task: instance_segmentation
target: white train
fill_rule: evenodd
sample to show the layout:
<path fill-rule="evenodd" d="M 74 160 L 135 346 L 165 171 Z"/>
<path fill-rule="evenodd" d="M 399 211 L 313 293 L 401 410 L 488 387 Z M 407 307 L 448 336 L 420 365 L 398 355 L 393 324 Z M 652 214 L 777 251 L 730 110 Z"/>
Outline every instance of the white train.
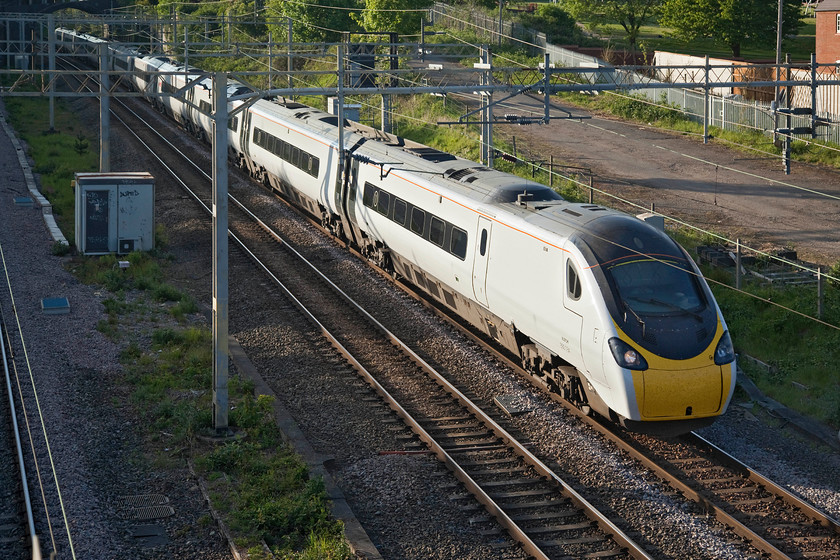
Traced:
<path fill-rule="evenodd" d="M 230 158 L 261 182 L 316 217 L 335 234 L 349 241 L 380 266 L 402 276 L 516 355 L 528 371 L 582 409 L 596 412 L 630 429 L 661 434 L 681 433 L 710 423 L 727 409 L 736 383 L 735 353 L 725 322 L 710 289 L 690 256 L 663 232 L 634 217 L 597 205 L 566 202 L 549 187 L 349 122 L 345 126 L 345 174 L 338 178 L 338 117 L 300 104 L 259 100 L 233 119 L 229 126 Z M 135 87 L 148 93 L 177 92 L 196 72 L 165 59 L 121 51 L 112 58 L 116 67 L 132 70 Z M 211 137 L 208 114 L 211 103 L 209 85 L 198 85 L 181 96 L 149 99 L 198 136 Z M 90 38 L 62 29 L 58 35 L 65 48 L 78 50 Z M 246 90 L 235 81 L 228 89 L 229 96 Z"/>

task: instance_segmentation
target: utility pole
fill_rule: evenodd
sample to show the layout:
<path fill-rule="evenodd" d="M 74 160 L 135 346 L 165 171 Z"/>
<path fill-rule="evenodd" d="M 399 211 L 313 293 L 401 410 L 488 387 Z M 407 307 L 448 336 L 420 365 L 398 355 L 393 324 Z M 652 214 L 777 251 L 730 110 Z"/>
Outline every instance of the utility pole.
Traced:
<path fill-rule="evenodd" d="M 502 37 L 503 15 L 503 10 L 504 0 L 499 0 L 499 12 L 498 35 L 498 45 L 501 46 L 502 42 Z"/>
<path fill-rule="evenodd" d="M 100 161 L 99 172 L 110 172 L 110 126 L 109 121 L 110 103 L 108 65 L 108 45 L 102 42 L 99 46 L 100 80 Z"/>
<path fill-rule="evenodd" d="M 213 322 L 214 365 L 213 370 L 213 427 L 218 436 L 227 435 L 229 428 L 228 420 L 229 404 L 228 388 L 229 354 L 228 337 L 229 333 L 228 238 L 228 165 L 227 161 L 228 141 L 227 75 L 223 72 L 215 72 L 213 76 L 213 155 L 212 168 L 213 196 L 212 218 L 213 240 L 213 300 L 212 304 Z"/>
<path fill-rule="evenodd" d="M 48 67 L 50 72 L 49 77 L 49 86 L 48 90 L 49 100 L 49 128 L 50 132 L 55 132 L 55 83 L 56 41 L 54 14 L 48 14 Z"/>
<path fill-rule="evenodd" d="M 776 82 L 774 100 L 772 104 L 774 115 L 774 145 L 777 145 L 778 139 L 778 109 L 781 103 L 780 94 L 781 91 L 778 83 L 781 79 L 781 55 L 783 12 L 783 4 L 784 0 L 778 0 L 777 21 L 776 54 L 775 58 L 776 72 Z"/>
<path fill-rule="evenodd" d="M 492 97 L 492 92 L 482 89 L 480 93 L 483 108 L 480 113 L 481 125 L 481 158 L 483 163 L 488 167 L 493 167 L 493 135 L 492 122 L 493 118 Z M 491 85 L 492 80 L 492 56 L 488 45 L 482 47 L 480 68 L 482 69 L 481 74 L 481 86 Z"/>

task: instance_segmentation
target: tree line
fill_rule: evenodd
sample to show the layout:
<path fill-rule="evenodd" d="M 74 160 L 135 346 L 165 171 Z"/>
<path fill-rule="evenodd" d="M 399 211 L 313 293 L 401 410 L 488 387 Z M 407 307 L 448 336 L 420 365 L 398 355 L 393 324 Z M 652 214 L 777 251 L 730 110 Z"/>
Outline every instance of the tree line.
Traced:
<path fill-rule="evenodd" d="M 801 0 L 554 0 L 554 3 L 538 3 L 533 13 L 521 15 L 523 23 L 546 33 L 552 43 L 575 43 L 582 37 L 578 21 L 594 24 L 619 24 L 623 30 L 627 41 L 634 49 L 643 26 L 654 23 L 671 29 L 678 38 L 688 41 L 707 38 L 727 47 L 734 57 L 740 57 L 742 47 L 769 47 L 775 45 L 777 33 L 778 5 L 782 2 L 783 17 L 782 36 L 795 35 L 801 24 Z M 419 35 L 421 22 L 433 0 L 233 0 L 229 2 L 219 2 L 168 0 L 142 0 L 163 15 L 170 13 L 172 9 L 195 16 L 260 14 L 268 18 L 291 18 L 294 23 L 294 40 L 304 42 L 333 42 L 339 40 L 342 32 L 360 33 L 393 32 L 403 36 Z M 452 0 L 450 4 L 479 6 L 492 11 L 507 7 L 511 0 Z"/>

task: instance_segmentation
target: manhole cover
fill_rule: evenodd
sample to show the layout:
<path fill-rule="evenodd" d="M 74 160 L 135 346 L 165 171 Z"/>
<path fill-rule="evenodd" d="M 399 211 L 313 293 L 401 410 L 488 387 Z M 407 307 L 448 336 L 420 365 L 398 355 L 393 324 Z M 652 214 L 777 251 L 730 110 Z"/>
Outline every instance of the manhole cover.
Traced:
<path fill-rule="evenodd" d="M 169 500 L 166 496 L 158 494 L 153 494 L 149 495 L 125 496 L 118 498 L 119 515 L 124 519 L 135 520 L 147 520 L 163 518 L 174 514 L 174 509 L 168 505 Z"/>
<path fill-rule="evenodd" d="M 163 527 L 159 525 L 141 525 L 136 527 L 132 530 L 131 537 L 138 539 L 139 544 L 144 547 L 154 547 L 164 545 L 168 543 L 168 537 Z"/>

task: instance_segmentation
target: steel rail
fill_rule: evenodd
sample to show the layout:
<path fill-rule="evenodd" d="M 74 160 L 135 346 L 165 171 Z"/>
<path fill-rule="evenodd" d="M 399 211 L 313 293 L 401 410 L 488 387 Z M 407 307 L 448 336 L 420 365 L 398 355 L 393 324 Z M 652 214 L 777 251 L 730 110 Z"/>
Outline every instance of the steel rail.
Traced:
<path fill-rule="evenodd" d="M 618 435 L 614 428 L 601 422 L 571 405 L 551 390 L 546 383 L 525 371 L 519 363 L 487 341 L 439 305 L 405 282 L 393 279 L 382 269 L 376 267 L 382 276 L 397 284 L 411 297 L 464 334 L 471 340 L 533 384 L 539 387 L 552 399 L 628 454 L 688 499 L 700 505 L 735 533 L 745 539 L 772 560 L 793 560 L 786 554 L 741 521 L 721 508 L 715 500 L 694 489 L 642 451 Z M 723 462 L 729 462 L 735 469 L 742 470 L 748 479 L 797 508 L 806 516 L 840 534 L 840 522 L 785 489 L 692 431 L 684 437 L 696 444 L 709 447 Z"/>
<path fill-rule="evenodd" d="M 695 432 L 692 432 L 682 437 L 698 446 L 706 446 L 724 462 L 728 462 L 737 470 L 741 470 L 746 473 L 746 478 L 763 487 L 769 492 L 778 496 L 786 502 L 800 510 L 803 514 L 822 525 L 831 529 L 840 536 L 840 522 L 819 509 L 768 478 Z"/>
<path fill-rule="evenodd" d="M 518 364 L 449 315 L 446 311 L 425 300 L 422 294 L 417 293 L 411 288 L 412 295 L 427 307 L 435 311 L 437 315 L 448 321 L 487 351 L 491 353 L 510 367 L 520 375 L 544 390 L 549 398 L 563 406 L 570 412 L 628 454 L 688 499 L 701 505 L 719 521 L 730 528 L 733 532 L 748 541 L 772 560 L 792 560 L 792 559 L 736 518 L 718 506 L 715 501 L 692 488 L 638 449 L 617 435 L 614 430 L 582 412 L 551 391 L 545 383 L 529 374 Z M 772 487 L 779 487 L 772 482 Z"/>
<path fill-rule="evenodd" d="M 331 288 L 360 313 L 449 393 L 490 428 L 498 437 L 515 450 L 520 457 L 540 474 L 549 479 L 588 517 L 618 544 L 626 549 L 632 557 L 642 560 L 653 560 L 650 556 L 617 526 L 600 512 L 481 409 L 436 371 L 417 354 L 336 285 L 325 275 L 233 196 L 229 194 L 229 199 L 274 238 L 323 279 Z M 374 389 L 383 399 L 432 450 L 436 455 L 523 548 L 527 552 L 536 558 L 549 559 L 526 533 L 458 463 L 422 426 L 375 378 L 270 270 L 252 253 L 235 233 L 229 230 L 231 238 L 269 277 L 287 296 L 308 320 L 320 330 L 330 343 Z M 212 211 L 198 194 L 188 187 L 162 159 L 152 152 L 154 156 L 181 185 L 208 212 Z M 159 132 L 149 127 L 159 137 L 209 179 L 209 175 L 188 158 Z M 143 142 L 134 131 L 126 127 L 139 141 Z M 115 115 L 119 121 L 125 125 L 124 121 Z"/>
<path fill-rule="evenodd" d="M 700 504 L 714 515 L 716 519 L 727 525 L 733 532 L 746 539 L 754 546 L 773 560 L 787 560 L 791 558 L 733 516 L 724 511 L 711 499 L 693 489 L 633 446 L 618 436 L 609 428 L 571 406 L 555 394 L 549 393 L 552 399 L 565 406 L 589 425 L 623 449 L 662 479 L 680 492 L 687 498 Z M 469 489 L 474 488 L 475 483 L 464 470 L 457 467 L 457 462 L 438 444 L 434 440 L 371 376 L 368 381 L 374 388 L 389 404 L 434 451 L 438 458 L 444 462 Z M 514 447 L 529 464 L 544 476 L 548 477 L 570 492 L 570 498 L 583 510 L 591 506 L 537 458 L 525 449 L 499 425 L 497 436 Z M 797 498 L 773 482 L 738 462 L 752 474 L 751 479 L 783 497 L 789 496 L 810 517 L 840 533 L 840 524 L 816 508 Z M 232 202 L 252 216 L 270 234 L 292 251 L 353 305 L 377 325 L 376 320 L 344 293 L 319 271 L 248 210 L 230 194 Z M 631 550 L 638 549 L 642 559 L 650 557 L 642 550 L 614 524 L 597 512 L 593 518 L 605 532 L 611 534 L 616 541 Z M 473 333 L 469 333 L 471 338 L 529 379 L 545 389 L 546 385 L 522 370 L 520 366 L 489 344 Z M 331 334 L 312 315 L 311 319 L 338 350 L 350 361 L 363 377 L 369 378 L 370 374 L 347 351 Z M 488 495 L 487 501 L 479 500 L 516 539 L 516 529 L 511 528 L 505 518 L 514 524 Z M 477 416 L 489 426 L 497 425 L 494 421 L 451 385 L 451 393 Z M 418 294 L 404 283 L 400 283 L 404 288 L 408 287 L 415 297 L 432 309 L 440 316 L 457 325 L 461 331 L 465 329 L 459 322 L 437 306 L 428 302 L 423 295 Z M 311 315 L 308 311 L 256 257 L 251 256 L 306 315 Z M 418 356 L 408 349 L 413 361 L 425 369 L 429 367 L 429 374 L 435 377 L 439 375 Z M 189 161 L 178 149 L 156 131 L 154 132 Z M 246 250 L 243 243 L 233 233 L 229 232 L 232 238 Z M 385 327 L 380 325 L 386 336 L 393 336 Z M 202 202 L 198 195 L 187 189 L 197 201 Z M 533 552 L 523 545 L 530 553 L 540 558 L 539 553 Z M 314 220 L 309 221 L 325 232 Z M 379 269 L 386 278 L 391 276 Z M 442 384 L 449 385 L 447 381 L 441 378 Z M 201 171 L 209 180 L 209 175 L 202 170 Z M 205 209 L 209 211 L 207 205 L 201 202 Z M 726 454 L 734 461 L 738 460 Z M 198 170 L 198 166 L 191 162 Z"/>
<path fill-rule="evenodd" d="M 534 455 L 421 357 L 369 313 L 261 220 L 243 207 L 246 212 L 270 235 L 281 243 L 314 272 L 335 292 L 365 318 L 426 373 L 509 446 L 528 464 L 545 477 L 553 481 L 572 501 L 580 509 L 619 544 L 627 549 L 634 558 L 652 560 L 648 554 L 619 528 Z M 292 301 L 310 322 L 318 328 L 331 344 L 353 367 L 383 399 L 453 473 L 525 550 L 536 558 L 548 558 L 539 547 L 496 502 L 425 429 L 340 342 L 314 315 L 245 245 L 232 231 L 231 236 L 246 253 Z M 241 207 L 240 203 L 231 197 L 236 204 Z"/>
<path fill-rule="evenodd" d="M 41 560 L 42 556 L 39 539 L 35 525 L 32 503 L 29 491 L 29 487 L 19 426 L 17 420 L 17 416 L 8 357 L 11 350 L 11 345 L 7 350 L 6 341 L 8 337 L 8 327 L 5 320 L 5 314 L 0 303 L 0 353 L 2 353 L 4 374 L 13 433 L 15 440 L 19 474 L 24 501 L 32 553 L 31 560 Z M 0 256 L 2 256 L 2 245 L 0 245 Z M 5 258 L 3 257 L 3 266 L 5 271 Z"/>

